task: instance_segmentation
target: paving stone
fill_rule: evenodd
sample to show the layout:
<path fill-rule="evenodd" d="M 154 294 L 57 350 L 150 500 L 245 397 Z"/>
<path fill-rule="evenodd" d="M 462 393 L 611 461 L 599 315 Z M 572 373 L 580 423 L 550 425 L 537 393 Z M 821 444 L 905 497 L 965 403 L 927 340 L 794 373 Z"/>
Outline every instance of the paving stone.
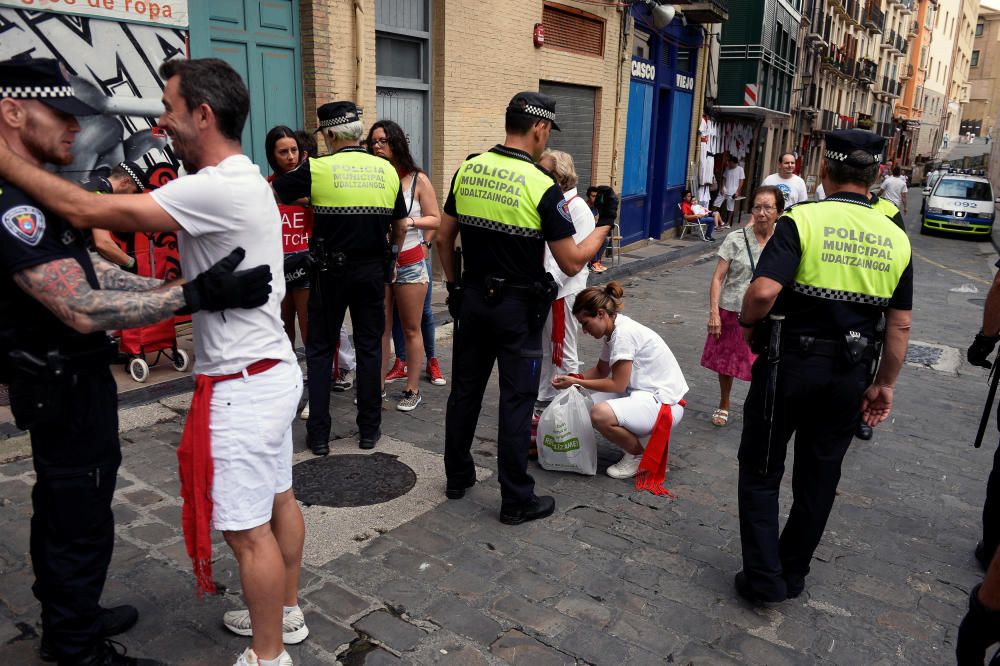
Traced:
<path fill-rule="evenodd" d="M 355 618 L 358 614 L 371 608 L 373 603 L 358 596 L 349 590 L 335 583 L 328 583 L 319 589 L 308 593 L 305 597 L 309 602 L 324 610 L 324 612 L 335 620 L 349 621 Z"/>
<path fill-rule="evenodd" d="M 493 654 L 516 666 L 571 666 L 577 663 L 575 658 L 546 645 L 516 629 L 512 629 L 506 632 L 491 645 L 490 649 Z"/>
<path fill-rule="evenodd" d="M 0 483 L 0 507 L 5 511 L 10 511 L 10 506 L 23 505 L 30 505 L 31 501 L 31 494 L 32 486 L 24 481 L 18 480 L 13 480 Z"/>
<path fill-rule="evenodd" d="M 143 488 L 129 491 L 121 494 L 128 502 L 141 507 L 149 506 L 157 503 L 163 501 L 164 497 L 160 493 L 147 489 Z"/>
<path fill-rule="evenodd" d="M 510 589 L 510 590 L 534 601 L 540 601 L 554 597 L 562 591 L 562 587 L 556 585 L 544 577 L 520 568 L 515 568 L 502 576 L 497 580 L 501 585 Z"/>
<path fill-rule="evenodd" d="M 439 625 L 445 627 L 453 632 L 473 639 L 480 643 L 490 644 L 502 633 L 503 629 L 497 622 L 467 604 L 456 599 L 442 596 L 435 601 L 428 610 L 427 617 Z"/>
<path fill-rule="evenodd" d="M 612 611 L 608 605 L 598 602 L 589 597 L 580 596 L 572 595 L 559 599 L 554 608 L 565 614 L 578 619 L 589 625 L 600 628 L 606 627 L 612 618 Z"/>
<path fill-rule="evenodd" d="M 364 655 L 360 663 L 366 666 L 394 666 L 405 662 L 389 652 L 380 648 L 377 648 Z"/>
<path fill-rule="evenodd" d="M 622 664 L 627 663 L 629 654 L 629 646 L 623 641 L 609 634 L 596 631 L 591 626 L 578 626 L 571 631 L 556 637 L 553 644 L 563 651 L 587 662 L 595 664 L 601 663 Z"/>
<path fill-rule="evenodd" d="M 305 611 L 306 623 L 310 630 L 309 641 L 318 643 L 318 645 L 331 654 L 337 654 L 342 647 L 351 643 L 359 637 L 357 632 L 343 625 L 331 621 L 325 616 L 313 611 Z"/>
<path fill-rule="evenodd" d="M 492 605 L 492 610 L 510 619 L 514 624 L 548 636 L 554 636 L 570 625 L 571 621 L 568 617 L 551 609 L 536 605 L 521 597 L 508 594 L 496 599 Z"/>
<path fill-rule="evenodd" d="M 168 505 L 164 506 L 159 506 L 150 512 L 166 524 L 174 527 L 180 529 L 181 525 L 182 507 L 179 505 Z"/>
<path fill-rule="evenodd" d="M 354 628 L 387 645 L 398 652 L 404 652 L 413 648 L 425 634 L 421 629 L 398 618 L 385 611 L 376 611 L 365 616 L 353 624 Z"/>
<path fill-rule="evenodd" d="M 177 533 L 176 528 L 170 527 L 161 523 L 150 523 L 128 528 L 128 533 L 131 537 L 153 545 L 157 545 L 177 538 Z"/>

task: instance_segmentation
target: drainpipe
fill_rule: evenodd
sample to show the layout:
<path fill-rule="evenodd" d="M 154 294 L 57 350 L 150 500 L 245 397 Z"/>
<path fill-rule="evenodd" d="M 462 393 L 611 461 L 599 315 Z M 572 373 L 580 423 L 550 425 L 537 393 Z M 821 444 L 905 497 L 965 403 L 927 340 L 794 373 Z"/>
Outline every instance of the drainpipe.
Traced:
<path fill-rule="evenodd" d="M 630 23 L 629 7 L 621 8 L 617 10 L 622 13 L 621 28 L 619 35 L 619 65 L 616 80 L 616 98 L 612 139 L 613 143 L 611 183 L 611 187 L 620 192 L 618 181 L 619 149 L 618 135 L 621 122 L 623 102 L 623 72 L 631 59 L 630 54 L 626 56 L 626 50 L 630 42 L 628 30 Z"/>
<path fill-rule="evenodd" d="M 362 106 L 362 85 L 365 68 L 364 29 L 364 9 L 362 5 L 362 0 L 354 0 L 355 36 L 355 56 L 356 60 L 355 79 L 355 105 Z"/>

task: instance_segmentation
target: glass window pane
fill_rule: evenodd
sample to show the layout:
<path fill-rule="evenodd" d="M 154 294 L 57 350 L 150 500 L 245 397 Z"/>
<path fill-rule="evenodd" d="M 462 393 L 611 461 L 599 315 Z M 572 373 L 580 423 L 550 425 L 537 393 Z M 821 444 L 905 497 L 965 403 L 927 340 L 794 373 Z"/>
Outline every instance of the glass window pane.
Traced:
<path fill-rule="evenodd" d="M 422 69 L 421 62 L 422 50 L 419 42 L 383 35 L 376 35 L 376 75 L 422 80 Z"/>
<path fill-rule="evenodd" d="M 635 28 L 633 36 L 633 49 L 632 56 L 647 60 L 651 59 L 650 37 L 649 33 Z"/>

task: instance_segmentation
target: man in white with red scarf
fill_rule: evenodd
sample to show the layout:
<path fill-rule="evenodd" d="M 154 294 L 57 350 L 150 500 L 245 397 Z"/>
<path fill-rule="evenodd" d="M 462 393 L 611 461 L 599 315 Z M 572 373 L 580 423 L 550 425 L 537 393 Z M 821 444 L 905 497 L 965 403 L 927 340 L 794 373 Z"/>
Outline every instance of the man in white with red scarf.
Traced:
<path fill-rule="evenodd" d="M 258 308 L 193 312 L 196 388 L 178 454 L 184 508 L 182 517 L 186 546 L 194 564 L 198 593 L 215 591 L 211 570 L 211 525 L 222 531 L 237 560 L 247 610 L 226 612 L 223 623 L 237 634 L 252 636 L 252 645 L 238 658 L 237 666 L 292 666 L 292 660 L 282 643 L 299 643 L 309 634 L 297 598 L 304 534 L 303 518 L 292 491 L 292 424 L 302 392 L 302 377 L 280 317 L 280 303 L 285 293 L 280 216 L 269 185 L 241 148 L 240 139 L 249 108 L 249 92 L 237 73 L 221 59 L 174 60 L 162 64 L 164 114 L 159 119 L 188 174 L 147 195 L 96 197 L 73 184 L 22 161 L 4 176 L 76 226 L 126 231 L 177 231 L 183 275 L 199 275 L 224 258 L 243 266 L 268 265 L 274 278 L 268 301 Z"/>

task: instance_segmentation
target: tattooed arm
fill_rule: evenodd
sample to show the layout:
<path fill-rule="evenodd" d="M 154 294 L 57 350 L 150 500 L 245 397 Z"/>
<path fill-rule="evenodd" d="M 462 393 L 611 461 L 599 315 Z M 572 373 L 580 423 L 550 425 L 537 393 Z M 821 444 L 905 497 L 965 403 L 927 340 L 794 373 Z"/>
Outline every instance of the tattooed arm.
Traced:
<path fill-rule="evenodd" d="M 164 280 L 137 276 L 123 269 L 104 259 L 91 254 L 92 262 L 99 282 L 103 290 L 134 292 L 146 292 L 166 285 Z"/>
<path fill-rule="evenodd" d="M 121 290 L 91 289 L 81 266 L 75 259 L 63 258 L 23 270 L 14 275 L 14 280 L 19 287 L 44 305 L 65 324 L 82 333 L 113 329 L 138 327 L 167 319 L 186 303 L 181 286 L 152 286 L 146 291 L 128 290 L 136 285 L 131 281 Z M 117 280 L 106 276 L 101 282 Z M 128 276 L 133 280 L 144 280 L 133 276 Z"/>

